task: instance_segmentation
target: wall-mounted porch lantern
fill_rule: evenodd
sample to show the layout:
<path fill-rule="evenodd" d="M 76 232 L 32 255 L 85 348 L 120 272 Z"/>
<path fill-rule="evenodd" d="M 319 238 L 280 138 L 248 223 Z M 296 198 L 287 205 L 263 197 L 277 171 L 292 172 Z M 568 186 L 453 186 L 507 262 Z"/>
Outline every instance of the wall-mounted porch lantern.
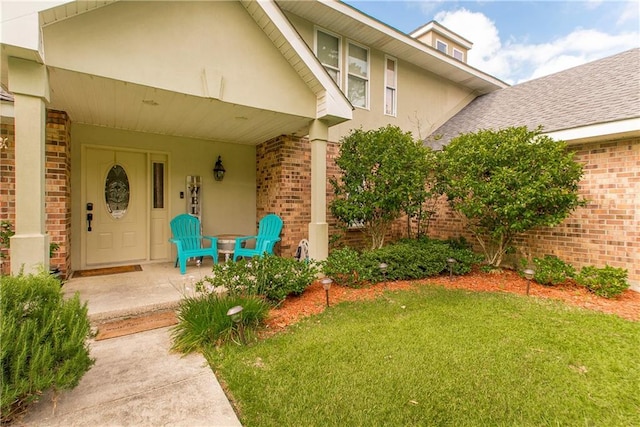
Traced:
<path fill-rule="evenodd" d="M 223 165 L 221 160 L 221 156 L 218 156 L 218 158 L 215 164 L 213 171 L 214 179 L 217 181 L 222 181 L 224 177 L 226 171 Z"/>

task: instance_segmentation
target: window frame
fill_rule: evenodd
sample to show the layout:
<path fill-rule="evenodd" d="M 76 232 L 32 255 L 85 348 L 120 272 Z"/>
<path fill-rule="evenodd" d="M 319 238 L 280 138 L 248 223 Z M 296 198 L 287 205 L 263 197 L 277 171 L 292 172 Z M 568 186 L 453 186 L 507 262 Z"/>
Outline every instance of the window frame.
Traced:
<path fill-rule="evenodd" d="M 464 62 L 464 53 L 463 51 L 456 48 L 453 48 L 452 51 L 453 52 L 452 57 L 454 57 L 454 59 Z M 460 54 L 460 58 L 458 58 L 456 57 L 456 53 L 458 53 Z"/>
<path fill-rule="evenodd" d="M 346 58 L 345 78 L 346 82 L 346 93 L 347 97 L 354 107 L 367 110 L 370 110 L 370 96 L 371 64 L 371 53 L 370 48 L 348 39 L 347 41 Z M 366 51 L 367 55 L 367 64 L 366 77 L 356 74 L 352 74 L 349 69 L 350 47 L 352 45 Z M 365 82 L 365 106 L 354 105 L 349 96 L 349 76 L 366 81 Z"/>
<path fill-rule="evenodd" d="M 437 50 L 445 54 L 448 54 L 448 44 L 445 42 L 441 40 L 436 38 L 435 46 L 436 50 Z M 443 45 L 444 47 L 444 51 L 439 48 L 438 45 L 439 43 Z"/>
<path fill-rule="evenodd" d="M 385 54 L 384 59 L 384 92 L 383 96 L 384 102 L 383 109 L 384 107 L 384 114 L 388 116 L 397 117 L 398 91 L 398 62 L 397 58 Z M 390 85 L 388 81 L 388 72 L 387 65 L 388 61 L 393 61 L 394 65 L 394 71 L 393 75 L 394 79 L 393 85 Z M 392 112 L 390 113 L 387 112 L 387 103 L 388 105 L 387 93 L 388 89 L 392 89 L 393 93 L 393 103 Z"/>
<path fill-rule="evenodd" d="M 314 27 L 314 53 L 316 57 L 332 79 L 333 81 L 333 78 L 328 70 L 329 69 L 334 70 L 337 74 L 337 79 L 336 83 L 342 90 L 343 86 L 343 75 L 342 71 L 343 63 L 343 58 L 342 37 L 339 35 L 320 27 Z M 318 33 L 321 32 L 328 36 L 336 38 L 338 43 L 338 63 L 337 68 L 332 65 L 323 63 L 318 53 Z"/>

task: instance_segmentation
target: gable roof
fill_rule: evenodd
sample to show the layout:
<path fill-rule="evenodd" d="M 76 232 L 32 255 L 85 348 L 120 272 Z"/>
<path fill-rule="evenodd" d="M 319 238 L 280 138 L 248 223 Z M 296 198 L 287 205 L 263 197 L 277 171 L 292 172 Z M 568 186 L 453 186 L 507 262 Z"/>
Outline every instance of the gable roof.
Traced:
<path fill-rule="evenodd" d="M 544 133 L 549 133 L 608 123 L 640 118 L 640 47 L 625 52 L 547 76 L 506 88 L 478 97 L 434 132 L 428 140 L 432 140 L 434 135 L 441 136 L 437 140 L 426 143 L 438 150 L 459 134 L 473 132 L 483 129 L 498 129 L 513 126 L 528 126 L 531 130 L 542 124 Z M 636 120 L 634 125 L 638 131 Z"/>

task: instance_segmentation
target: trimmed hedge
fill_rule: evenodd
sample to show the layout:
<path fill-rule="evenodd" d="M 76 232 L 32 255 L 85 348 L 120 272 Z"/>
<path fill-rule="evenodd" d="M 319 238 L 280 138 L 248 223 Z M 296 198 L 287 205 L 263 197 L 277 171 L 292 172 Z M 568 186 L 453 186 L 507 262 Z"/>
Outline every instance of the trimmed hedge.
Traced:
<path fill-rule="evenodd" d="M 457 275 L 465 274 L 471 271 L 472 265 L 481 262 L 483 257 L 477 254 L 457 241 L 443 241 L 426 238 L 418 239 L 405 239 L 378 249 L 359 252 L 351 248 L 346 247 L 332 251 L 322 266 L 324 274 L 330 277 L 339 285 L 350 287 L 361 287 L 371 283 L 389 280 L 404 280 L 419 279 L 438 275 L 448 271 L 447 259 L 452 258 L 456 260 L 452 267 L 452 272 Z M 383 271 L 379 266 L 383 263 L 387 264 L 387 268 Z"/>

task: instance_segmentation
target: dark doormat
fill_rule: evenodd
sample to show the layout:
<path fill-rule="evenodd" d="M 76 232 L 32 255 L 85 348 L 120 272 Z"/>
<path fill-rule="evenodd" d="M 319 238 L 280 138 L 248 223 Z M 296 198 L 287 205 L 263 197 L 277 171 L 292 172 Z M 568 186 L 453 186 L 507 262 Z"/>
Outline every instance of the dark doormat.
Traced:
<path fill-rule="evenodd" d="M 137 333 L 155 329 L 174 325 L 178 323 L 176 313 L 172 310 L 167 311 L 161 311 L 152 313 L 148 313 L 140 316 L 106 322 L 97 326 L 98 331 L 95 337 L 96 341 L 108 339 Z"/>
<path fill-rule="evenodd" d="M 105 268 L 101 268 L 86 270 L 74 271 L 72 278 L 98 276 L 140 271 L 142 271 L 142 267 L 139 265 L 128 265 L 126 266 L 111 267 Z"/>

